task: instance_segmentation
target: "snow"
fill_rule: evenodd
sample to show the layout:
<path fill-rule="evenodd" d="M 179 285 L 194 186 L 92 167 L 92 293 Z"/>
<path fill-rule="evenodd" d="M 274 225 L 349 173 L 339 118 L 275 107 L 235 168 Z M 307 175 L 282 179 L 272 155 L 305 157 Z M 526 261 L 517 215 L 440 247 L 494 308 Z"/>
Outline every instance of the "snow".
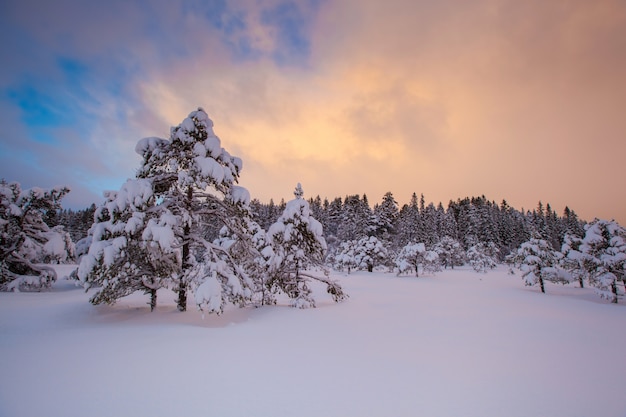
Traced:
<path fill-rule="evenodd" d="M 141 415 L 160 416 L 297 416 L 301 417 L 400 416 L 477 416 L 623 417 L 626 413 L 622 392 L 626 382 L 626 361 L 621 360 L 626 342 L 626 334 L 622 330 L 626 304 L 614 305 L 598 298 L 592 290 L 547 283 L 548 294 L 541 294 L 537 288 L 524 287 L 519 277 L 506 275 L 506 268 L 502 267 L 481 275 L 468 268 L 457 268 L 422 278 L 398 277 L 394 274 L 355 272 L 349 275 L 333 274 L 351 296 L 342 304 L 319 298 L 316 309 L 303 310 L 288 308 L 284 302 L 272 307 L 237 309 L 230 307 L 220 316 L 176 311 L 175 293 L 159 289 L 159 307 L 150 314 L 146 296 L 137 292 L 113 306 L 91 306 L 87 301 L 90 295 L 61 278 L 48 293 L 0 293 L 0 415 L 16 417 L 40 415 L 65 417 Z M 60 278 L 70 273 L 68 266 L 57 266 Z M 206 291 L 210 301 L 219 285 Z"/>
<path fill-rule="evenodd" d="M 214 270 L 211 275 L 204 280 L 194 293 L 197 306 L 203 311 L 221 313 L 223 301 L 222 300 L 222 287 L 220 283 L 217 279 L 216 273 Z"/>
<path fill-rule="evenodd" d="M 240 203 L 245 206 L 248 206 L 250 202 L 250 195 L 249 191 L 245 188 L 240 186 L 233 185 L 231 188 L 231 196 L 233 203 Z"/>
<path fill-rule="evenodd" d="M 157 137 L 147 137 L 138 141 L 135 148 L 136 153 L 143 156 L 148 151 L 152 152 L 157 148 L 165 146 L 168 142 L 167 140 Z"/>
<path fill-rule="evenodd" d="M 195 163 L 198 167 L 202 176 L 207 178 L 213 179 L 216 183 L 220 183 L 224 180 L 225 176 L 225 171 L 223 167 L 214 159 L 210 157 L 195 157 L 194 160 Z"/>

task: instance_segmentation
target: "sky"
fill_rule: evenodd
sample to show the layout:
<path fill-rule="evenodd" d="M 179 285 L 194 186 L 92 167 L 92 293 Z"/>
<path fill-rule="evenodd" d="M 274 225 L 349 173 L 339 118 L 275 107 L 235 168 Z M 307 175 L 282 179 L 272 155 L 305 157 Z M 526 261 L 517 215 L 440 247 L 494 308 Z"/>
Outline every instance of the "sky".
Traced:
<path fill-rule="evenodd" d="M 21 183 L 24 188 L 66 185 L 73 190 L 63 201 L 64 206 L 78 209 L 103 200 L 102 191 L 116 189 L 135 175 L 141 159 L 133 150 L 138 139 L 150 136 L 169 137 L 169 130 L 200 105 L 207 111 L 226 150 L 244 161 L 240 184 L 261 202 L 292 198 L 295 185 L 300 181 L 307 197 L 333 198 L 365 193 L 372 206 L 390 191 L 401 206 L 415 193 L 434 203 L 481 195 L 526 211 L 548 202 L 559 215 L 567 205 L 583 219 L 604 218 L 626 223 L 626 190 L 624 186 L 626 147 L 626 6 L 625 0 L 439 0 L 302 0 L 196 0 L 166 1 L 2 0 L 0 10 L 0 178 Z"/>

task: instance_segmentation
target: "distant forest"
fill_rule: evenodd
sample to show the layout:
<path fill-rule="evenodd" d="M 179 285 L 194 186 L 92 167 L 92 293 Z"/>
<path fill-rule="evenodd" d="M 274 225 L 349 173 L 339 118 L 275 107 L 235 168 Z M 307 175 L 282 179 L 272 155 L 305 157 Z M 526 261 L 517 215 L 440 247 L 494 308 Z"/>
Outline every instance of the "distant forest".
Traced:
<path fill-rule="evenodd" d="M 559 250 L 566 234 L 583 237 L 585 223 L 579 219 L 575 212 L 566 206 L 562 215 L 555 212 L 550 205 L 539 202 L 533 210 L 521 211 L 512 207 L 504 200 L 499 204 L 482 196 L 451 200 L 445 208 L 442 204 L 426 203 L 423 195 L 413 194 L 410 202 L 400 207 L 390 191 L 383 196 L 382 201 L 371 206 L 366 195 L 350 195 L 343 198 L 323 199 L 319 196 L 308 199 L 313 217 L 321 223 L 330 254 L 338 250 L 340 243 L 373 236 L 384 242 L 391 252 L 395 252 L 410 243 L 421 242 L 430 248 L 447 236 L 459 242 L 466 249 L 476 243 L 494 243 L 498 249 L 501 260 L 527 240 L 536 235 L 550 243 L 554 249 Z M 46 219 L 48 226 L 63 225 L 70 234 L 74 242 L 86 237 L 92 224 L 96 205 L 76 211 L 68 209 L 49 214 Z M 267 204 L 254 199 L 249 203 L 253 218 L 266 231 L 282 213 L 286 204 L 283 200 L 277 204 L 272 200 Z M 207 230 L 207 234 L 217 236 L 219 230 Z"/>

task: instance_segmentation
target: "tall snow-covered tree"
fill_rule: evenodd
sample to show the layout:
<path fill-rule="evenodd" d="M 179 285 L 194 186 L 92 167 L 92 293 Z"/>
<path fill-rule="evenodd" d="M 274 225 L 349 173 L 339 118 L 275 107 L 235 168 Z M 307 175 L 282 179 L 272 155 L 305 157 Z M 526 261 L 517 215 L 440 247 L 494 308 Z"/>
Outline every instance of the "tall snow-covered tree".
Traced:
<path fill-rule="evenodd" d="M 545 293 L 545 286 L 544 281 L 558 282 L 564 284 L 569 282 L 567 278 L 559 269 L 559 260 L 563 257 L 561 253 L 554 250 L 550 244 L 546 240 L 536 237 L 524 242 L 516 252 L 509 255 L 508 262 L 516 266 L 522 271 L 522 275 L 525 285 L 532 286 L 539 284 L 542 293 Z"/>
<path fill-rule="evenodd" d="M 195 292 L 195 299 L 199 308 L 205 311 L 220 313 L 227 302 L 242 304 L 252 295 L 251 282 L 219 245 L 215 245 L 202 234 L 207 223 L 229 226 L 234 219 L 240 218 L 240 211 L 247 211 L 250 197 L 246 189 L 236 185 L 242 168 L 242 160 L 232 156 L 221 146 L 221 142 L 213 130 L 213 123 L 201 107 L 188 115 L 179 126 L 172 128 L 169 139 L 149 137 L 139 141 L 135 150 L 144 158 L 137 174 L 138 178 L 150 179 L 158 202 L 158 216 L 174 216 L 177 223 L 171 227 L 177 244 L 181 249 L 182 264 L 178 279 L 178 308 L 182 311 L 186 310 L 188 288 Z"/>
<path fill-rule="evenodd" d="M 398 245 L 403 246 L 419 239 L 420 221 L 419 202 L 416 193 L 413 193 L 409 204 L 403 205 L 398 214 Z"/>
<path fill-rule="evenodd" d="M 626 230 L 616 222 L 597 219 L 587 226 L 585 236 L 579 248 L 583 255 L 583 265 L 588 275 L 590 284 L 595 287 L 600 296 L 609 300 L 613 303 L 618 303 L 618 298 L 623 295 L 618 286 L 619 282 L 626 285 Z"/>
<path fill-rule="evenodd" d="M 342 301 L 346 297 L 341 286 L 336 282 L 331 280 L 323 262 L 326 249 L 322 225 L 311 215 L 309 203 L 304 199 L 302 187 L 299 183 L 294 192 L 295 198 L 287 203 L 283 213 L 267 232 L 269 245 L 272 251 L 269 255 L 268 265 L 269 279 L 266 284 L 271 291 L 284 293 L 293 300 L 293 306 L 300 308 L 315 307 L 315 301 L 310 284 L 311 279 L 325 284 L 328 292 L 336 302 Z M 313 268 L 322 269 L 324 277 L 314 273 Z"/>
<path fill-rule="evenodd" d="M 353 195 L 345 197 L 341 213 L 341 220 L 338 225 L 337 236 L 340 241 L 358 240 L 369 235 L 374 230 L 372 214 L 365 195 L 362 199 L 359 195 Z"/>
<path fill-rule="evenodd" d="M 37 290 L 50 287 L 57 278 L 56 271 L 52 267 L 36 264 L 40 262 L 64 262 L 74 257 L 74 246 L 68 234 L 60 226 L 50 229 L 43 219 L 45 214 L 60 209 L 60 201 L 70 190 L 64 186 L 46 190 L 37 187 L 25 190 L 16 182 L 8 183 L 4 180 L 0 180 L 0 291 Z"/>
<path fill-rule="evenodd" d="M 222 148 L 220 140 L 213 131 L 213 123 L 201 108 L 189 114 L 180 125 L 172 128 L 169 139 L 151 137 L 140 140 L 135 149 L 143 158 L 134 184 L 141 184 L 142 193 L 129 192 L 129 209 L 132 214 L 110 214 L 113 223 L 129 215 L 130 226 L 123 224 L 125 234 L 117 241 L 122 243 L 122 238 L 143 250 L 144 242 L 137 243 L 139 234 L 131 235 L 126 232 L 142 230 L 141 239 L 160 243 L 161 257 L 168 260 L 166 267 L 159 264 L 155 276 L 168 277 L 178 294 L 178 309 L 184 311 L 187 307 L 187 290 L 193 290 L 197 307 L 203 311 L 220 313 L 227 302 L 241 305 L 251 300 L 255 285 L 224 247 L 211 241 L 212 232 L 207 234 L 207 230 L 219 230 L 219 226 L 230 227 L 248 211 L 249 193 L 245 188 L 236 185 L 243 163 Z M 96 251 L 82 270 L 80 279 L 88 285 L 90 280 L 119 280 L 120 274 L 114 269 L 100 277 L 92 271 L 100 269 L 102 264 L 111 265 L 115 263 L 104 256 L 98 258 Z M 110 239 L 110 232 L 95 236 L 91 245 L 101 246 L 96 242 Z M 122 258 L 127 253 L 123 250 L 115 250 L 113 258 Z M 243 225 L 233 233 L 246 233 Z M 177 259 L 176 265 L 168 259 Z"/>
<path fill-rule="evenodd" d="M 397 233 L 397 220 L 399 211 L 397 203 L 391 192 L 387 192 L 383 197 L 382 202 L 374 207 L 373 214 L 375 228 L 374 233 L 378 237 L 388 241 L 392 240 L 392 236 Z"/>

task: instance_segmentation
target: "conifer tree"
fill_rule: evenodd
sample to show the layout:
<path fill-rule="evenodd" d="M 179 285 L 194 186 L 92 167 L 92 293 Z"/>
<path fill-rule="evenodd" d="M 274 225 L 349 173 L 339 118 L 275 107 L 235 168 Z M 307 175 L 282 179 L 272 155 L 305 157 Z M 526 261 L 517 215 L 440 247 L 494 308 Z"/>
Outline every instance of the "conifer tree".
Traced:
<path fill-rule="evenodd" d="M 567 234 L 564 237 L 564 242 L 561 248 L 561 252 L 563 256 L 560 261 L 560 266 L 571 274 L 573 279 L 578 281 L 580 288 L 584 288 L 584 279 L 586 278 L 587 274 L 584 263 L 584 257 L 580 247 L 583 242 L 581 238 L 575 235 Z"/>
<path fill-rule="evenodd" d="M 620 282 L 626 286 L 626 230 L 616 222 L 597 219 L 587 226 L 585 236 L 579 248 L 583 255 L 583 265 L 588 275 L 590 284 L 594 286 L 601 297 L 608 299 L 613 303 L 617 303 L 619 298 L 623 295 L 618 286 Z"/>
<path fill-rule="evenodd" d="M 460 266 L 464 264 L 464 256 L 465 254 L 462 245 L 458 241 L 448 236 L 444 236 L 433 248 L 433 250 L 438 253 L 440 261 L 443 267 L 447 269 L 449 267 L 454 269 L 454 266 Z"/>
<path fill-rule="evenodd" d="M 59 210 L 61 200 L 70 190 L 64 186 L 46 190 L 37 187 L 23 190 L 18 182 L 7 183 L 3 178 L 0 182 L 0 291 L 38 290 L 50 287 L 57 278 L 55 270 L 51 267 L 37 264 L 40 262 L 54 260 L 63 261 L 74 256 L 74 248 L 68 234 L 60 227 L 51 229 L 43 220 L 45 214 Z"/>
<path fill-rule="evenodd" d="M 435 251 L 427 250 L 425 244 L 421 242 L 419 243 L 411 243 L 404 246 L 396 257 L 395 261 L 397 273 L 399 275 L 414 272 L 416 277 L 419 277 L 420 268 L 426 273 L 433 273 L 439 271 L 440 269 L 439 255 Z"/>
<path fill-rule="evenodd" d="M 325 252 L 327 248 L 323 235 L 322 225 L 311 215 L 309 203 L 304 199 L 302 187 L 299 183 L 294 192 L 295 199 L 286 203 L 285 210 L 276 222 L 269 229 L 267 233 L 268 239 L 272 252 L 268 258 L 268 267 L 269 279 L 266 286 L 274 292 L 281 292 L 293 299 L 293 306 L 300 308 L 315 307 L 315 301 L 309 281 L 314 280 L 325 284 L 328 292 L 337 303 L 347 297 L 338 283 L 328 278 L 329 273 L 323 265 Z M 324 277 L 314 273 L 311 268 L 318 268 L 322 270 Z"/>
<path fill-rule="evenodd" d="M 95 221 L 91 229 L 92 243 L 87 254 L 82 257 L 76 276 L 85 289 L 96 288 L 96 293 L 89 299 L 92 304 L 112 304 L 121 298 L 138 290 L 150 295 L 149 305 L 152 311 L 156 308 L 158 289 L 169 285 L 173 274 L 178 273 L 181 261 L 180 252 L 175 246 L 174 236 L 171 227 L 176 220 L 173 215 L 157 217 L 155 210 L 156 201 L 151 182 L 145 179 L 130 179 L 116 192 L 105 192 L 106 201 L 95 211 Z"/>
<path fill-rule="evenodd" d="M 227 301 L 241 305 L 251 300 L 256 285 L 224 247 L 211 241 L 212 232 L 206 234 L 208 224 L 213 231 L 222 226 L 233 228 L 233 233 L 246 233 L 245 227 L 232 227 L 248 213 L 249 193 L 245 188 L 236 185 L 242 166 L 241 159 L 232 156 L 221 147 L 221 140 L 213 133 L 213 123 L 201 108 L 189 114 L 180 125 L 172 128 L 169 139 L 151 137 L 140 140 L 134 150 L 143 157 L 136 179 L 129 183 L 127 202 L 118 214 L 106 205 L 100 213 L 103 217 L 103 227 L 115 229 L 94 237 L 89 253 L 94 255 L 80 264 L 79 277 L 87 287 L 115 280 L 121 284 L 114 297 L 132 289 L 122 291 L 126 270 L 105 269 L 127 256 L 126 247 L 142 252 L 147 249 L 146 242 L 159 242 L 160 258 L 166 260 L 166 265 L 157 262 L 152 273 L 154 277 L 167 277 L 178 293 L 178 310 L 187 310 L 187 289 L 193 289 L 197 306 L 203 311 L 221 313 Z M 138 274 L 145 275 L 153 265 L 140 265 Z M 113 259 L 107 256 L 106 250 L 111 250 Z M 116 237 L 114 231 L 123 234 Z M 144 242 L 138 241 L 139 236 Z"/>
<path fill-rule="evenodd" d="M 544 281 L 557 282 L 563 284 L 568 282 L 567 277 L 559 271 L 559 261 L 563 255 L 559 252 L 555 251 L 547 241 L 537 236 L 528 241 L 523 243 L 518 250 L 507 257 L 507 261 L 517 267 L 522 271 L 522 275 L 525 285 L 532 286 L 539 284 L 542 293 L 545 293 L 545 286 Z"/>

